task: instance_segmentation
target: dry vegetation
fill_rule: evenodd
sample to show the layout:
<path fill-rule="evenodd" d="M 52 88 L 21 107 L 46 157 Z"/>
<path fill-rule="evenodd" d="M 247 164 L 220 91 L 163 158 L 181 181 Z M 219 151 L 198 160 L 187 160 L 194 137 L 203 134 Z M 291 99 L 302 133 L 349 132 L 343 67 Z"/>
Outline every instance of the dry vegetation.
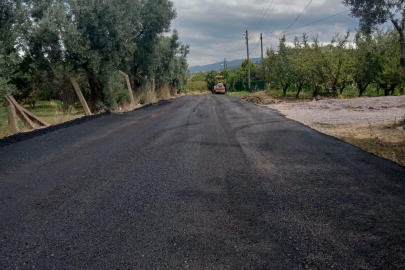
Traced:
<path fill-rule="evenodd" d="M 382 123 L 350 125 L 333 125 L 322 123 L 314 123 L 313 128 L 321 132 L 335 137 L 361 148 L 366 151 L 381 157 L 389 159 L 401 165 L 405 166 L 405 131 L 397 129 L 398 124 L 392 123 Z"/>

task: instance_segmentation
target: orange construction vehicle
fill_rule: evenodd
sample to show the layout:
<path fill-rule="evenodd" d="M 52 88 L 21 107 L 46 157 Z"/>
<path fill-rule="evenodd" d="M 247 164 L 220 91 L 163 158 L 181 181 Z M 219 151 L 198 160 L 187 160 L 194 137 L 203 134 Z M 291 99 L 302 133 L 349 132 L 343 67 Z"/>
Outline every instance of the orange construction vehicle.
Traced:
<path fill-rule="evenodd" d="M 226 81 L 223 76 L 216 76 L 215 79 L 215 84 L 213 93 L 215 94 L 219 93 L 226 94 Z"/>

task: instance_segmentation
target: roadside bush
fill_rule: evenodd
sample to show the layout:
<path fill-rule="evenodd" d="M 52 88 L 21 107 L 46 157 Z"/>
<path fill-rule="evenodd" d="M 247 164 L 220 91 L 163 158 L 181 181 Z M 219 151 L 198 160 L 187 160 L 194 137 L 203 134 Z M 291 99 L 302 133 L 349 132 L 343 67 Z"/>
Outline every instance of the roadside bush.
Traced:
<path fill-rule="evenodd" d="M 202 92 L 200 93 L 206 92 L 208 88 L 207 86 L 207 82 L 203 81 L 198 81 L 194 82 L 192 81 L 188 81 L 187 84 L 186 89 L 187 87 L 187 92 Z"/>
<path fill-rule="evenodd" d="M 195 76 L 194 75 L 191 79 L 192 82 L 204 81 L 206 80 L 206 76 L 204 72 L 199 72 L 201 73 L 196 73 Z"/>
<path fill-rule="evenodd" d="M 128 91 L 126 84 L 125 78 L 117 71 L 111 76 L 107 87 L 108 91 L 105 92 L 105 102 L 107 107 L 111 109 L 115 109 L 116 108 L 118 104 L 122 104 L 129 103 L 130 99 Z"/>
<path fill-rule="evenodd" d="M 156 98 L 159 100 L 165 100 L 170 99 L 171 95 L 171 89 L 170 85 L 166 85 L 168 84 L 161 86 L 157 86 L 156 89 Z"/>

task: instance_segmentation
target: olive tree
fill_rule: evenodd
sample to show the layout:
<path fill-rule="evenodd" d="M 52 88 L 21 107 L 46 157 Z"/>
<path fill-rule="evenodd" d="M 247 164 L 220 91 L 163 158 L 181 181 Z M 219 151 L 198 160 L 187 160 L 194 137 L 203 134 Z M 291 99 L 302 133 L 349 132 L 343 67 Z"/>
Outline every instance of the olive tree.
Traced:
<path fill-rule="evenodd" d="M 405 5 L 405 1 L 401 0 L 343 0 L 342 2 L 347 6 L 351 6 L 351 11 L 353 16 L 360 18 L 360 24 L 364 33 L 369 33 L 376 29 L 377 25 L 385 23 L 389 21 L 392 23 L 399 35 L 399 49 L 401 53 L 399 60 L 404 75 L 405 73 Z"/>
<path fill-rule="evenodd" d="M 18 64 L 22 61 L 18 54 L 17 48 L 21 25 L 23 12 L 23 6 L 21 5 L 21 1 L 2 0 L 0 4 L 0 104 L 2 103 L 4 95 L 9 95 L 15 90 L 15 86 L 10 81 L 15 77 L 18 66 Z"/>

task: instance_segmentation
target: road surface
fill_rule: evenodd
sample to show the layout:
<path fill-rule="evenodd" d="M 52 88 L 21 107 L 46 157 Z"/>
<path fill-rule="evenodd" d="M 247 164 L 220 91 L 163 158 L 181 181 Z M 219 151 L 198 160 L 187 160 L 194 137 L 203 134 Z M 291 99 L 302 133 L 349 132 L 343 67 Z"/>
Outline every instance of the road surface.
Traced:
<path fill-rule="evenodd" d="M 405 168 L 374 156 L 334 138 L 322 134 L 267 109 L 228 96 L 206 95 L 185 97 L 122 115 L 108 115 L 86 123 L 57 131 L 15 144 L 0 148 L 0 269 L 303 269 L 405 269 Z"/>

